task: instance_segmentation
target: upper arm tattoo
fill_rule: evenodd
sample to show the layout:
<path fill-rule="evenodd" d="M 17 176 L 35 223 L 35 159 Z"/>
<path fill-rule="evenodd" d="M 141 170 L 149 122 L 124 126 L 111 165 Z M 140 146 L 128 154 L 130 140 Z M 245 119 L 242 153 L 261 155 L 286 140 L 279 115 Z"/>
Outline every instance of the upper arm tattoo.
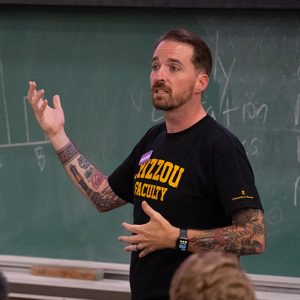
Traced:
<path fill-rule="evenodd" d="M 243 227 L 244 226 L 249 226 L 249 225 L 253 226 L 254 233 L 257 234 L 263 234 L 264 232 L 263 216 L 261 210 L 259 209 L 243 209 L 236 212 L 236 213 L 232 215 L 232 222 L 234 225 Z"/>
<path fill-rule="evenodd" d="M 265 235 L 262 210 L 256 209 L 243 209 L 232 215 L 232 226 L 208 230 L 203 230 L 191 239 L 190 241 L 192 245 L 200 250 L 204 251 L 220 249 L 242 255 L 260 253 L 264 250 L 264 233 Z"/>
<path fill-rule="evenodd" d="M 242 209 L 234 214 L 232 217 L 232 223 L 238 228 L 242 228 L 250 233 L 250 238 L 246 239 L 241 239 L 240 244 L 241 242 L 240 249 L 241 255 L 243 255 L 255 253 L 259 253 L 263 252 L 264 248 L 265 232 L 265 228 L 263 218 L 263 212 L 259 209 Z"/>

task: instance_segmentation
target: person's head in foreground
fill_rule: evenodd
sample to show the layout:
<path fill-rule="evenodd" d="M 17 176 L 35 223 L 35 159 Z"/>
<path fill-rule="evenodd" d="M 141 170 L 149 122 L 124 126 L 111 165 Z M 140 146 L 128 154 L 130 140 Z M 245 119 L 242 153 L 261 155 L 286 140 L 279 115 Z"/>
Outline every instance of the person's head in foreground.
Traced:
<path fill-rule="evenodd" d="M 170 300 L 255 300 L 254 290 L 250 280 L 246 275 L 244 271 L 241 267 L 238 258 L 231 254 L 223 252 L 206 252 L 204 253 L 195 253 L 189 256 L 179 267 L 175 273 L 172 280 L 170 290 Z"/>
<path fill-rule="evenodd" d="M 0 270 L 0 300 L 5 300 L 9 299 L 7 297 L 8 292 L 7 291 L 7 283 L 6 279 Z"/>

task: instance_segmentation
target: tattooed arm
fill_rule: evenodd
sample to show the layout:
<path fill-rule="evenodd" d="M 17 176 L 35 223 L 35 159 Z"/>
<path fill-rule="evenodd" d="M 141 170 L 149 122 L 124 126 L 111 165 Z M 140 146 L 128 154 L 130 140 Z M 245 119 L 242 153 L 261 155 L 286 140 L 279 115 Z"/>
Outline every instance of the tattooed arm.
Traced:
<path fill-rule="evenodd" d="M 60 149 L 56 151 L 58 155 L 59 159 L 63 165 L 67 173 L 73 182 L 86 197 L 91 200 L 95 207 L 101 212 L 105 212 L 123 205 L 127 203 L 127 202 L 118 197 L 112 190 L 109 184 L 106 176 L 99 170 L 94 167 L 84 156 L 80 154 L 75 146 L 69 141 L 67 145 Z"/>
<path fill-rule="evenodd" d="M 48 137 L 67 173 L 74 183 L 87 198 L 90 199 L 97 209 L 102 212 L 110 210 L 125 204 L 128 203 L 121 199 L 113 192 L 108 183 L 107 178 L 102 172 L 98 170 L 79 153 L 75 146 L 71 143 L 64 130 L 64 124 L 65 122 L 63 110 L 61 106 L 60 99 L 58 95 L 53 96 L 53 108 L 48 105 L 48 100 L 44 98 L 44 89 L 38 90 L 35 82 L 30 81 L 28 91 L 27 98 L 32 108 L 38 123 Z"/>
<path fill-rule="evenodd" d="M 265 229 L 262 210 L 257 209 L 243 209 L 236 212 L 232 217 L 232 221 L 233 225 L 231 226 L 216 229 L 197 231 L 199 230 L 188 230 L 189 244 L 189 248 L 190 252 L 216 250 L 222 250 L 240 255 L 259 254 L 263 252 L 265 248 Z"/>
<path fill-rule="evenodd" d="M 225 227 L 208 230 L 198 230 L 188 229 L 188 236 L 189 242 L 188 251 L 193 252 L 216 250 L 221 250 L 237 254 L 238 255 L 259 254 L 263 252 L 265 247 L 265 234 L 263 216 L 262 210 L 257 209 L 243 209 L 236 212 L 232 218 L 232 225 Z M 142 207 L 144 211 L 149 217 L 149 222 L 141 225 L 134 224 L 122 223 L 125 229 L 133 234 L 126 236 L 120 236 L 119 240 L 129 244 L 125 249 L 127 251 L 140 251 L 139 257 L 143 257 L 156 250 L 168 248 L 174 249 L 179 232 L 179 228 L 173 226 L 160 214 L 154 210 L 143 200 Z"/>

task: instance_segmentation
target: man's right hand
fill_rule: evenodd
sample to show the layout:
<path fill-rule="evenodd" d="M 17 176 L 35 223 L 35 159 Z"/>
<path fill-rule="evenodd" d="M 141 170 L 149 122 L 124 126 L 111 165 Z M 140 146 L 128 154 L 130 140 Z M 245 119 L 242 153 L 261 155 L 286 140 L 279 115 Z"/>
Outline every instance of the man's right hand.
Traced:
<path fill-rule="evenodd" d="M 45 133 L 48 137 L 50 141 L 56 149 L 62 147 L 67 143 L 68 139 L 65 134 L 64 129 L 64 125 L 65 121 L 63 109 L 62 109 L 59 96 L 55 95 L 53 98 L 53 108 L 48 105 L 47 99 L 44 99 L 44 89 L 38 90 L 37 91 L 36 82 L 32 81 L 29 81 L 29 85 L 27 98 L 34 112 L 36 118 L 39 124 Z"/>

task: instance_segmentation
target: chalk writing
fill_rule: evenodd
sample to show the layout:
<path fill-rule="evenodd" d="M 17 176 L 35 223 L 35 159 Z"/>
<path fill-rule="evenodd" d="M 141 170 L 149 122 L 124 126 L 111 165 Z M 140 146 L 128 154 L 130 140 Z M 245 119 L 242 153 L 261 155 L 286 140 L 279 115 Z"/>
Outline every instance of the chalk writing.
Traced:
<path fill-rule="evenodd" d="M 44 154 L 43 147 L 41 146 L 37 146 L 39 147 L 35 147 L 34 149 L 40 171 L 41 173 L 44 169 L 46 164 L 46 158 Z"/>
<path fill-rule="evenodd" d="M 262 125 L 264 125 L 265 124 L 268 112 L 268 106 L 265 104 L 259 105 L 251 103 L 247 103 L 243 105 L 242 112 L 242 121 L 244 125 L 246 121 L 246 119 L 253 120 L 258 119 L 260 116 L 261 114 L 262 118 Z"/>
<path fill-rule="evenodd" d="M 272 225 L 276 225 L 281 223 L 282 219 L 282 212 L 280 207 L 278 203 L 276 201 L 273 205 L 273 206 L 266 214 L 266 218 L 268 222 L 268 224 Z"/>
<path fill-rule="evenodd" d="M 300 177 L 297 177 L 297 178 L 294 185 L 294 206 L 297 206 L 298 198 L 300 194 Z"/>
<path fill-rule="evenodd" d="M 5 125 L 6 137 L 7 143 L 1 144 L 0 143 L 0 148 L 4 148 L 17 147 L 35 145 L 49 144 L 49 141 L 46 136 L 44 136 L 44 140 L 35 141 L 31 141 L 30 136 L 29 125 L 27 107 L 27 101 L 25 95 L 23 98 L 23 111 L 25 126 L 25 141 L 23 142 L 13 142 L 11 138 L 10 124 L 9 119 L 9 114 L 7 108 L 7 102 L 5 93 L 5 89 L 3 75 L 3 69 L 2 62 L 0 59 L 0 86 L 1 90 L 2 102 L 5 119 Z"/>
<path fill-rule="evenodd" d="M 217 60 L 218 62 L 218 63 L 221 67 L 221 69 L 224 75 L 226 81 L 222 92 L 221 98 L 219 104 L 219 112 L 221 112 L 223 107 L 223 104 L 228 87 L 229 83 L 232 74 L 233 68 L 236 60 L 237 59 L 233 58 L 228 74 L 227 74 L 220 58 L 219 56 Z"/>
<path fill-rule="evenodd" d="M 295 113 L 294 120 L 295 126 L 298 126 L 299 125 L 300 117 L 300 94 L 298 94 L 298 95 L 295 106 Z"/>
<path fill-rule="evenodd" d="M 298 136 L 297 139 L 297 162 L 300 163 L 300 136 Z"/>
<path fill-rule="evenodd" d="M 157 111 L 158 113 L 157 109 L 153 108 L 152 110 L 151 117 L 152 122 L 154 122 L 154 123 L 162 121 L 164 118 L 164 116 L 160 115 L 161 116 L 156 116 Z"/>
<path fill-rule="evenodd" d="M 130 94 L 130 96 L 131 102 L 134 108 L 139 112 L 141 111 L 142 107 L 142 93 L 141 91 L 138 97 L 134 96 L 136 95 Z"/>
<path fill-rule="evenodd" d="M 246 151 L 246 154 L 249 156 L 258 156 L 258 148 L 257 143 L 258 139 L 259 138 L 255 137 L 249 140 L 246 139 L 242 141 L 242 143 Z"/>
<path fill-rule="evenodd" d="M 230 80 L 236 59 L 237 58 L 233 58 L 228 72 L 226 72 L 224 65 L 218 53 L 219 43 L 219 32 L 217 29 L 216 35 L 216 39 L 215 58 L 214 69 L 213 73 L 215 82 L 217 79 L 217 74 L 218 66 L 221 70 L 222 74 L 225 78 L 225 82 L 219 103 L 219 112 L 221 113 L 223 109 L 223 105 Z M 227 116 L 227 123 L 228 121 L 228 113 L 232 110 L 228 110 L 228 102 L 226 98 L 226 106 L 225 113 Z"/>
<path fill-rule="evenodd" d="M 223 62 L 220 56 L 219 55 L 219 32 L 217 29 L 216 36 L 216 40 L 215 59 L 214 68 L 213 72 L 214 80 L 217 81 L 217 75 L 219 68 L 221 71 L 221 76 L 225 77 L 225 82 L 222 91 L 220 95 L 219 106 L 219 113 L 220 113 L 225 117 L 224 121 L 224 125 L 229 128 L 231 124 L 230 121 L 230 117 L 233 112 L 240 110 L 240 108 L 241 107 L 232 105 L 229 97 L 227 92 L 229 87 L 230 80 L 233 73 L 234 67 L 236 62 L 236 58 L 234 57 L 232 58 L 229 70 L 226 70 L 224 66 Z M 215 114 L 213 111 L 213 115 L 215 116 Z"/>
<path fill-rule="evenodd" d="M 5 119 L 5 126 L 8 143 L 12 142 L 11 141 L 10 134 L 10 126 L 8 117 L 7 102 L 5 89 L 4 78 L 3 63 L 1 59 L 0 60 L 0 84 L 3 107 Z"/>
<path fill-rule="evenodd" d="M 225 106 L 223 111 L 222 112 L 223 115 L 225 115 L 225 124 L 229 129 L 230 125 L 230 113 L 235 112 L 233 111 L 239 110 L 239 107 L 230 107 L 229 99 L 230 98 L 226 97 Z"/>
<path fill-rule="evenodd" d="M 207 106 L 209 107 L 205 107 L 206 112 L 213 118 L 216 120 L 216 117 L 213 106 Z M 207 102 L 205 101 L 202 102 L 203 106 L 206 106 Z"/>

